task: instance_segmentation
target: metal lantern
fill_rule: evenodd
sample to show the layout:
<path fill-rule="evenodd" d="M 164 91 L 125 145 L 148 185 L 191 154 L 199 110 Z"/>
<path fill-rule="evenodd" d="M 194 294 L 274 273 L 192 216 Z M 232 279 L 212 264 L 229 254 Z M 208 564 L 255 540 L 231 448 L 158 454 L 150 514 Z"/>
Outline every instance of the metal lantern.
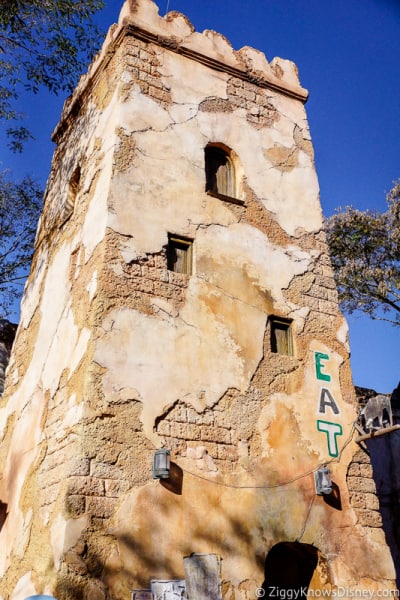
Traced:
<path fill-rule="evenodd" d="M 332 493 L 332 484 L 331 473 L 329 469 L 325 466 L 320 468 L 314 472 L 315 486 L 317 496 L 318 495 L 328 495 Z"/>
<path fill-rule="evenodd" d="M 153 457 L 153 468 L 152 466 L 153 479 L 165 479 L 169 478 L 170 474 L 170 450 L 162 448 L 163 449 L 156 450 Z"/>

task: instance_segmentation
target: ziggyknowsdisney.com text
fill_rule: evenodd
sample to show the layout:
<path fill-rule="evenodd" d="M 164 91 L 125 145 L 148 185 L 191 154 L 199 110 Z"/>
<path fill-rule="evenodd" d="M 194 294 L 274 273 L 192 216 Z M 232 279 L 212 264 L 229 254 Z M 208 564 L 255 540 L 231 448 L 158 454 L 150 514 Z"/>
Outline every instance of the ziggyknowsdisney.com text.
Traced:
<path fill-rule="evenodd" d="M 397 589 L 383 589 L 379 590 L 357 589 L 353 589 L 340 586 L 332 589 L 309 589 L 305 587 L 290 589 L 284 589 L 277 586 L 270 586 L 266 589 L 257 587 L 256 594 L 257 598 L 275 598 L 281 600 L 300 600 L 308 598 L 358 598 L 368 600 L 372 600 L 375 598 L 400 598 L 400 591 Z"/>

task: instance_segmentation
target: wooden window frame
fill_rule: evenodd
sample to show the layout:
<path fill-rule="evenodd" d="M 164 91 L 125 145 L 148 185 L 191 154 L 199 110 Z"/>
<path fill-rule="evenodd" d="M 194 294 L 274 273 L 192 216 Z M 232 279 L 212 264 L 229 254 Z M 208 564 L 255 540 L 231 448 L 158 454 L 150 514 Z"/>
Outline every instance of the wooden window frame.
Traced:
<path fill-rule="evenodd" d="M 271 352 L 282 355 L 290 356 L 294 356 L 294 349 L 292 327 L 292 320 L 274 316 L 269 317 L 270 325 L 270 342 Z"/>
<path fill-rule="evenodd" d="M 244 204 L 244 202 L 237 197 L 237 188 L 236 173 L 235 166 L 230 151 L 221 145 L 217 144 L 209 144 L 204 148 L 205 164 L 205 177 L 206 179 L 205 190 L 207 194 L 222 200 L 238 204 Z M 217 176 L 220 171 L 220 178 Z"/>
<path fill-rule="evenodd" d="M 172 234 L 168 234 L 167 257 L 167 269 L 173 272 L 183 274 L 189 276 L 193 274 L 193 239 L 188 238 Z"/>

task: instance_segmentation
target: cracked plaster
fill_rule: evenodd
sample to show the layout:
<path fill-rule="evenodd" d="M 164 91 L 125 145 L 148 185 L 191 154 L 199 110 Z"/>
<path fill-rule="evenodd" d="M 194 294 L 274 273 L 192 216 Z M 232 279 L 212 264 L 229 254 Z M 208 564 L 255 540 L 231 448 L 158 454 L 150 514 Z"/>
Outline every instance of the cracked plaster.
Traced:
<path fill-rule="evenodd" d="M 185 303 L 177 317 L 173 318 L 166 312 L 161 319 L 124 308 L 112 312 L 103 323 L 104 335 L 97 345 L 95 359 L 106 371 L 104 378 L 104 391 L 106 399 L 117 383 L 122 388 L 133 384 L 143 402 L 142 420 L 146 434 L 151 438 L 155 419 L 166 407 L 182 397 L 200 411 L 216 402 L 230 386 L 245 391 L 263 355 L 263 341 L 266 319 L 265 311 L 272 296 L 275 307 L 286 308 L 281 289 L 287 287 L 294 276 L 306 272 L 311 256 L 295 247 L 281 248 L 269 243 L 265 236 L 255 228 L 242 224 L 234 224 L 229 227 L 213 226 L 199 230 L 196 240 L 197 277 L 190 280 Z M 156 236 L 153 230 L 147 237 L 154 243 Z M 168 357 L 179 357 L 176 363 Z M 136 375 L 132 381 L 133 371 Z"/>
<path fill-rule="evenodd" d="M 294 147 L 299 167 L 287 173 L 276 167 L 276 159 L 270 160 L 271 168 L 260 169 L 260 162 L 251 160 L 247 152 L 247 147 L 266 149 L 266 158 L 276 144 L 290 147 L 293 143 L 294 121 L 288 122 L 287 135 L 283 138 L 281 124 L 278 130 L 267 130 L 261 134 L 246 122 L 246 111 L 236 110 L 235 121 L 239 118 L 241 127 L 232 127 L 232 117 L 230 113 L 198 113 L 194 121 L 193 108 L 187 115 L 187 120 L 176 123 L 166 111 L 154 101 L 143 96 L 137 90 L 131 100 L 125 103 L 121 112 L 123 127 L 127 132 L 136 130 L 137 151 L 139 155 L 134 162 L 135 186 L 140 185 L 140 163 L 146 163 L 146 186 L 154 179 L 154 194 L 168 196 L 168 187 L 174 182 L 173 196 L 181 194 L 181 201 L 192 196 L 191 187 L 196 186 L 196 192 L 204 186 L 202 168 L 193 169 L 193 165 L 201 165 L 204 157 L 195 155 L 196 150 L 205 146 L 207 142 L 223 139 L 228 146 L 234 148 L 249 184 L 266 208 L 275 214 L 278 223 L 291 236 L 299 229 L 314 231 L 321 229 L 322 217 L 319 202 L 319 191 L 312 158 L 301 149 Z M 183 104 L 197 97 L 199 103 L 204 99 L 204 88 L 201 84 L 201 78 L 198 73 L 192 80 L 197 90 L 188 89 L 187 81 L 182 77 L 182 83 L 175 86 L 172 93 L 174 101 Z M 154 176 L 149 162 L 157 146 L 157 156 L 165 156 L 166 164 L 154 164 Z M 226 93 L 220 79 L 211 93 L 224 97 Z M 303 108 L 297 108 L 297 121 L 303 118 Z M 209 77 L 204 65 L 198 65 L 199 70 Z M 169 136 L 161 138 L 160 133 L 169 129 Z M 181 193 L 178 186 L 181 180 L 185 183 Z M 194 180 L 195 173 L 199 180 L 196 184 Z M 166 148 L 160 152 L 162 143 Z M 129 185 L 129 179 L 125 180 L 125 185 Z M 160 187 L 160 168 L 162 174 Z"/>
<path fill-rule="evenodd" d="M 1 487 L 1 497 L 9 503 L 10 516 L 6 520 L 2 533 L 3 538 L 12 548 L 16 530 L 27 530 L 25 517 L 18 502 L 29 472 L 39 456 L 40 446 L 43 441 L 43 426 L 42 419 L 45 408 L 43 397 L 45 390 L 49 390 L 51 394 L 55 393 L 63 370 L 67 367 L 70 373 L 74 371 L 85 352 L 90 336 L 89 329 L 78 332 L 69 303 L 70 286 L 68 282 L 68 273 L 70 252 L 68 246 L 64 245 L 59 250 L 48 269 L 41 300 L 41 310 L 42 316 L 33 356 L 20 385 L 5 407 L 0 410 L 0 420 L 3 429 L 12 410 L 17 412 L 18 416 L 12 432 L 10 442 L 12 450 L 8 455 L 3 472 L 3 481 Z M 3 554 L 0 560 L 0 572 L 4 573 L 9 559 Z M 71 414 L 75 420 L 80 416 L 73 406 Z M 23 548 L 23 543 L 17 543 L 15 547 Z M 69 426 L 67 417 L 65 427 Z"/>

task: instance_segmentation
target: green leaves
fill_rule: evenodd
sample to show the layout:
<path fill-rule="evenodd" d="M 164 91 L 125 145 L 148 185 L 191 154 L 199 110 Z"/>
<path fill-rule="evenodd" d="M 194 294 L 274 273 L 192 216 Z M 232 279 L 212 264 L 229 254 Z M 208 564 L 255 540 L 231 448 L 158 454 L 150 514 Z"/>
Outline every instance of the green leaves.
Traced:
<path fill-rule="evenodd" d="M 15 125 L 5 129 L 11 148 L 16 151 L 21 151 L 25 140 L 17 123 L 22 117 L 14 110 L 13 105 L 21 90 L 25 88 L 35 93 L 43 86 L 55 94 L 64 91 L 71 92 L 75 86 L 79 77 L 98 48 L 101 35 L 91 18 L 93 14 L 104 6 L 103 0 L 12 0 L 0 0 L 0 123 L 6 121 L 14 121 Z"/>
<path fill-rule="evenodd" d="M 75 86 L 81 73 L 87 69 L 88 63 L 98 48 L 102 36 L 92 21 L 92 15 L 103 7 L 103 0 L 0 0 L 0 126 L 0 144 L 2 134 L 8 141 L 9 147 L 16 152 L 22 152 L 25 142 L 32 137 L 23 120 L 25 116 L 17 111 L 16 106 L 20 93 L 25 89 L 36 93 L 42 86 L 54 93 L 71 92 Z M 9 314 L 14 300 L 20 296 L 32 257 L 36 227 L 41 208 L 42 191 L 37 183 L 28 176 L 19 182 L 12 181 L 8 173 L 3 171 L 0 175 L 0 309 L 5 317 Z"/>
<path fill-rule="evenodd" d="M 340 300 L 343 309 L 349 313 L 359 310 L 367 314 L 372 318 L 386 320 L 396 325 L 400 325 L 400 186 L 397 182 L 387 197 L 388 209 L 385 213 L 361 211 L 348 207 L 326 220 L 326 232 Z"/>
<path fill-rule="evenodd" d="M 21 182 L 15 182 L 11 180 L 7 172 L 1 172 L 0 177 L 0 316 L 8 316 L 12 304 L 21 294 L 23 284 L 28 272 L 32 256 L 37 223 L 42 203 L 42 191 L 39 185 L 29 177 L 25 177 Z"/>

